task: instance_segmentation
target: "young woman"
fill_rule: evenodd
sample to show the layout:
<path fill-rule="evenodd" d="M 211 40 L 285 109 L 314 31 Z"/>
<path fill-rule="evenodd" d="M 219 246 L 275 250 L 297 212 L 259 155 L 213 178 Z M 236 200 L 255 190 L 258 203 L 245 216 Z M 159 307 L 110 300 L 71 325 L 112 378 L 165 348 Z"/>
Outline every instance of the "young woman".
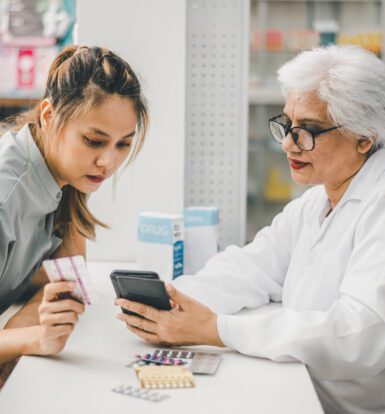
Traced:
<path fill-rule="evenodd" d="M 0 139 L 0 314 L 23 294 L 34 279 L 44 276 L 41 266 L 43 259 L 79 254 L 85 256 L 85 239 L 95 237 L 95 225 L 102 225 L 87 208 L 87 194 L 96 191 L 103 181 L 111 177 L 127 158 L 131 161 L 135 157 L 143 144 L 148 120 L 146 108 L 138 79 L 128 64 L 114 53 L 102 48 L 72 46 L 63 50 L 53 63 L 49 72 L 45 95 L 34 110 L 16 118 L 12 128 L 14 132 L 8 131 Z M 0 333 L 0 365 L 25 354 L 44 355 L 57 353 L 63 348 L 80 315 L 85 310 L 83 305 L 71 299 L 58 300 L 58 294 L 71 291 L 75 286 L 71 282 L 47 283 L 11 320 Z"/>

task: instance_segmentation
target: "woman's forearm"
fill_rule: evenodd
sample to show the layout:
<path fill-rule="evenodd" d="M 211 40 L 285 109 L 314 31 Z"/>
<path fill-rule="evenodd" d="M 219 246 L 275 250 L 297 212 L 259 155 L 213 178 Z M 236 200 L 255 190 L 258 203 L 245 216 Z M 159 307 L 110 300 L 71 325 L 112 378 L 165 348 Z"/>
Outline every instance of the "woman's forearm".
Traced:
<path fill-rule="evenodd" d="M 41 302 L 42 297 L 43 293 L 43 289 L 40 289 L 16 314 L 10 318 L 6 324 L 5 323 L 4 329 L 9 329 L 27 327 L 39 324 L 39 316 L 38 309 Z"/>
<path fill-rule="evenodd" d="M 4 329 L 26 327 L 40 324 L 39 323 L 39 319 L 38 308 L 41 302 L 43 294 L 43 289 L 46 283 L 48 283 L 48 279 L 42 266 L 34 275 L 31 282 L 31 289 L 35 292 L 33 295 L 14 316 L 10 318 L 4 327 Z"/>
<path fill-rule="evenodd" d="M 33 326 L 24 328 L 6 329 L 0 330 L 0 364 L 3 364 L 9 361 L 11 361 L 23 355 L 34 353 L 35 346 L 38 336 L 38 330 L 41 328 L 38 326 Z"/>
<path fill-rule="evenodd" d="M 28 302 L 12 317 L 8 321 L 2 330 L 0 330 L 0 365 L 10 361 L 14 361 L 21 356 L 32 352 L 34 344 L 38 335 L 39 323 L 39 317 L 38 308 L 41 302 L 42 291 L 40 291 Z"/>

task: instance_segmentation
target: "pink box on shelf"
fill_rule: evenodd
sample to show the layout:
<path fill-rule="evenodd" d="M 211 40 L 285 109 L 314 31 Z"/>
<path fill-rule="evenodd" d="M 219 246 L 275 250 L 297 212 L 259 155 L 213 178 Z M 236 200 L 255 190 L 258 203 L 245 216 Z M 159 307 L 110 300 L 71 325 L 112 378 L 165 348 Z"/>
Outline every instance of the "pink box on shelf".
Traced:
<path fill-rule="evenodd" d="M 18 52 L 17 67 L 17 89 L 26 89 L 30 90 L 35 88 L 36 57 L 35 49 L 26 49 L 20 48 Z"/>
<path fill-rule="evenodd" d="M 0 76 L 0 95 L 4 97 L 19 96 L 17 97 L 30 96 L 38 97 L 43 94 L 50 65 L 58 52 L 58 46 L 42 47 L 10 47 L 0 47 L 0 63 L 1 67 Z"/>

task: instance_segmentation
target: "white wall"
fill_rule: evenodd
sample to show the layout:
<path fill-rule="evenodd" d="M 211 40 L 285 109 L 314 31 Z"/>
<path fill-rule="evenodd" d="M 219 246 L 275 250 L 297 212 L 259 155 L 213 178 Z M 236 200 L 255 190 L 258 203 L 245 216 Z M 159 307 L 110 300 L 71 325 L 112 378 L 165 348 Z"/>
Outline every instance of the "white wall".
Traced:
<path fill-rule="evenodd" d="M 90 204 L 91 209 L 96 216 L 111 226 L 110 230 L 100 229 L 97 234 L 97 243 L 87 243 L 87 257 L 91 260 L 125 261 L 135 259 L 137 214 L 141 211 L 148 210 L 169 213 L 182 213 L 184 198 L 184 148 L 185 136 L 186 12 L 186 0 L 81 0 L 77 3 L 78 21 L 78 40 L 79 44 L 104 46 L 111 49 L 129 62 L 141 79 L 143 88 L 149 104 L 151 123 L 145 146 L 134 164 L 127 169 L 118 183 L 116 197 L 113 201 L 111 182 L 107 182 L 91 197 Z"/>

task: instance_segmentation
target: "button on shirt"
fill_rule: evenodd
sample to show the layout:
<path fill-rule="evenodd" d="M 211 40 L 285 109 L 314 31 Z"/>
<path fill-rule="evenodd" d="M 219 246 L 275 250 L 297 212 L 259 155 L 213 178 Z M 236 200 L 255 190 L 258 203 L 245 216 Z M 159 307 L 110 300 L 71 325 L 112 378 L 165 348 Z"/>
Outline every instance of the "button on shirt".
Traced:
<path fill-rule="evenodd" d="M 326 413 L 330 414 L 345 413 L 369 414 L 385 412 L 385 215 L 385 150 L 381 149 L 371 156 L 351 182 L 343 197 L 330 213 L 330 204 L 323 186 L 313 187 L 300 198 L 293 201 L 275 218 L 270 226 L 262 229 L 251 243 L 243 248 L 231 246 L 211 259 L 196 276 L 181 276 L 174 283 L 177 288 L 206 304 L 219 315 L 217 320 L 218 332 L 224 344 L 245 354 L 283 362 L 300 361 L 306 364 Z M 271 302 L 282 302 L 283 307 L 261 315 L 230 315 L 244 308 L 255 308 Z"/>
<path fill-rule="evenodd" d="M 61 190 L 52 175 L 30 132 L 27 124 L 17 133 L 8 132 L 0 138 L 0 313 L 21 296 L 27 288 L 33 275 L 39 268 L 43 260 L 50 257 L 60 245 L 62 240 L 52 234 L 53 226 L 54 212 L 58 207 L 62 194 Z"/>

